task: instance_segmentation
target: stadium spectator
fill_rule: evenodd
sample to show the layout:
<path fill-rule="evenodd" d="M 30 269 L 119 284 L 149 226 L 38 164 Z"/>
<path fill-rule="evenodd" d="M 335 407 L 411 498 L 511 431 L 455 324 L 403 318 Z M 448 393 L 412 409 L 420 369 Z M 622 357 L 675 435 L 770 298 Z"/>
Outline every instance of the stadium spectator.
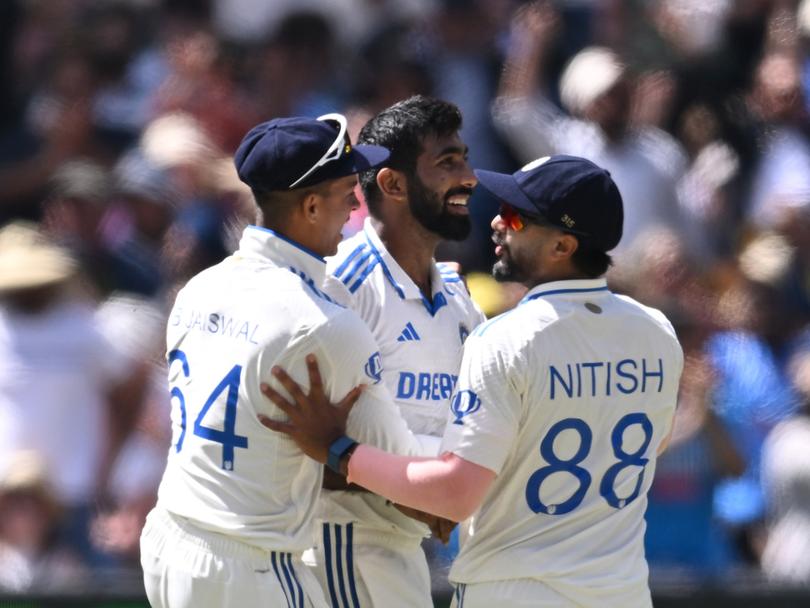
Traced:
<path fill-rule="evenodd" d="M 709 364 L 716 372 L 716 381 L 712 396 L 712 407 L 727 428 L 738 450 L 746 458 L 746 471 L 738 479 L 726 479 L 718 485 L 715 496 L 715 516 L 735 533 L 738 559 L 753 565 L 758 563 L 759 543 L 766 502 L 760 480 L 762 446 L 766 436 L 778 423 L 794 413 L 799 403 L 797 395 L 787 377 L 786 363 L 796 350 L 801 317 L 795 314 L 795 306 L 774 281 L 781 277 L 787 267 L 784 259 L 790 253 L 781 240 L 761 239 L 748 247 L 757 254 L 749 257 L 744 250 L 740 260 L 743 272 L 763 273 L 755 277 L 743 275 L 724 292 L 717 302 L 719 330 L 708 337 L 705 346 Z"/>
<path fill-rule="evenodd" d="M 740 214 L 734 203 L 733 195 L 738 191 L 740 176 L 740 159 L 738 154 L 723 137 L 720 131 L 721 127 L 717 113 L 706 104 L 696 103 L 686 108 L 681 116 L 678 135 L 689 158 L 689 164 L 677 187 L 678 202 L 687 230 L 699 234 L 699 239 L 706 247 L 703 256 L 697 256 L 703 261 L 732 255 L 740 237 Z"/>
<path fill-rule="evenodd" d="M 77 555 L 72 552 L 71 547 L 58 539 L 58 530 L 63 513 L 63 507 L 56 498 L 50 483 L 44 460 L 36 451 L 19 451 L 10 457 L 8 466 L 0 478 L 0 590 L 19 592 L 30 590 L 57 592 L 71 585 L 78 586 L 85 582 L 88 572 Z"/>
<path fill-rule="evenodd" d="M 91 302 L 75 294 L 71 284 L 77 270 L 76 262 L 30 225 L 12 224 L 0 229 L 0 358 L 3 362 L 0 374 L 0 471 L 6 471 L 12 464 L 10 459 L 18 450 L 33 450 L 42 455 L 51 478 L 56 499 L 66 510 L 61 532 L 85 561 L 100 563 L 104 559 L 89 544 L 88 527 L 98 501 L 104 499 L 111 467 L 139 409 L 144 369 L 127 358 L 100 329 Z"/>
<path fill-rule="evenodd" d="M 224 43 L 216 38 L 202 27 L 189 30 L 181 29 L 174 31 L 164 45 L 168 70 L 152 100 L 152 112 L 158 116 L 165 114 L 185 114 L 194 118 L 205 132 L 211 136 L 213 144 L 224 150 L 234 150 L 242 136 L 259 118 L 257 103 L 247 96 L 247 91 L 237 85 L 233 62 L 228 60 Z"/>
<path fill-rule="evenodd" d="M 810 583 L 810 486 L 810 460 L 807 448 L 810 438 L 810 345 L 806 345 L 805 350 L 794 356 L 791 362 L 791 375 L 794 385 L 801 396 L 802 406 L 795 416 L 787 419 L 775 427 L 768 436 L 763 447 L 762 466 L 763 485 L 768 497 L 768 520 L 767 537 L 762 556 L 762 566 L 766 576 L 772 580 L 795 585 Z"/>
<path fill-rule="evenodd" d="M 111 254 L 113 274 L 116 282 L 116 289 L 149 297 L 156 297 L 166 286 L 161 250 L 164 236 L 176 213 L 177 194 L 168 172 L 153 162 L 138 148 L 134 148 L 120 158 L 113 170 L 115 199 L 106 215 L 103 228 L 105 243 Z"/>
<path fill-rule="evenodd" d="M 147 514 L 156 503 L 156 490 L 165 466 L 166 453 L 170 446 L 171 434 L 165 422 L 169 415 L 172 400 L 166 390 L 166 369 L 164 355 L 164 330 L 166 322 L 165 312 L 155 301 L 131 294 L 118 293 L 102 303 L 96 315 L 100 326 L 104 332 L 131 361 L 138 362 L 145 367 L 143 408 L 133 422 L 132 429 L 119 451 L 111 468 L 105 502 L 101 504 L 91 524 L 91 539 L 97 549 L 113 557 L 119 568 L 137 569 L 139 560 L 139 538 Z"/>
<path fill-rule="evenodd" d="M 549 83 L 545 79 L 549 50 L 557 30 L 557 15 L 549 3 L 525 5 L 516 15 L 512 27 L 509 53 L 506 59 L 498 98 L 494 102 L 493 111 L 495 122 L 522 163 L 549 154 L 573 154 L 591 159 L 610 171 L 622 193 L 626 208 L 624 236 L 616 254 L 620 256 L 635 244 L 636 239 L 645 230 L 660 226 L 674 230 L 690 244 L 690 250 L 704 251 L 706 244 L 695 241 L 698 235 L 687 231 L 677 203 L 677 185 L 685 169 L 685 156 L 678 142 L 657 124 L 637 123 L 634 115 L 661 117 L 673 93 L 665 79 L 651 80 L 646 89 L 640 88 L 617 53 L 605 47 L 588 47 L 576 54 L 566 66 L 559 83 L 561 102 L 569 114 L 563 113 L 548 96 Z M 647 112 L 643 107 L 653 107 L 655 112 Z M 642 97 L 637 95 L 640 90 L 647 94 Z"/>
<path fill-rule="evenodd" d="M 797 209 L 806 214 L 810 206 L 810 141 L 807 134 L 808 120 L 801 80 L 801 66 L 794 52 L 776 51 L 764 56 L 757 67 L 750 102 L 752 114 L 758 121 L 758 143 L 761 154 L 752 177 L 750 201 L 747 207 L 747 217 L 750 223 L 761 230 L 781 227 L 792 218 L 791 210 Z"/>
<path fill-rule="evenodd" d="M 117 288 L 112 256 L 103 239 L 102 222 L 112 200 L 113 188 L 112 177 L 104 166 L 86 159 L 75 159 L 64 164 L 56 170 L 49 183 L 49 193 L 42 205 L 42 229 L 58 244 L 69 250 L 78 261 L 93 290 L 100 299 Z"/>
<path fill-rule="evenodd" d="M 728 572 L 736 557 L 728 533 L 714 517 L 713 502 L 715 488 L 721 479 L 739 477 L 744 472 L 746 464 L 721 420 L 712 410 L 711 393 L 715 377 L 704 353 L 704 341 L 709 329 L 681 314 L 674 318 L 674 326 L 683 347 L 685 360 L 672 435 L 666 451 L 658 459 L 654 481 L 650 489 L 646 517 L 645 552 L 654 576 L 656 569 L 673 570 L 696 581 L 717 582 Z"/>
<path fill-rule="evenodd" d="M 87 57 L 74 49 L 60 49 L 61 53 L 47 71 L 48 77 L 37 81 L 37 88 L 28 97 L 22 124 L 15 125 L 8 140 L 0 147 L 0 180 L 3 184 L 0 194 L 0 221 L 6 222 L 16 218 L 39 220 L 38 202 L 47 192 L 47 185 L 54 172 L 67 161 L 79 157 L 98 158 L 100 142 L 93 128 L 91 98 L 97 88 L 97 78 Z"/>

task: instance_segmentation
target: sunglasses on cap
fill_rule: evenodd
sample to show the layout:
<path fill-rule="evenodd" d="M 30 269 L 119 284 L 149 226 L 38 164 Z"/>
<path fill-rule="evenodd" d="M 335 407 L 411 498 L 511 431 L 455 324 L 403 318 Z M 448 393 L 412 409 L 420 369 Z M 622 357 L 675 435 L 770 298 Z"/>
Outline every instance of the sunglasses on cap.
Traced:
<path fill-rule="evenodd" d="M 332 161 L 339 159 L 343 154 L 351 152 L 351 145 L 347 133 L 347 120 L 343 115 L 336 113 L 330 113 L 318 117 L 317 120 L 336 123 L 338 127 L 338 133 L 335 140 L 320 159 L 308 170 L 299 178 L 289 186 L 289 189 L 293 189 L 311 175 L 319 168 Z"/>

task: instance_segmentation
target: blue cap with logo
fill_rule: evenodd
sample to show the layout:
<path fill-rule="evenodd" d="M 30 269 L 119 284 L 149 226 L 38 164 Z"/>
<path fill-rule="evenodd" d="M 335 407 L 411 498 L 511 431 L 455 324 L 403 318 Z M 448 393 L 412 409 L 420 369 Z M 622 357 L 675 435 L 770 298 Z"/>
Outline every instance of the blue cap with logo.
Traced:
<path fill-rule="evenodd" d="M 481 170 L 474 170 L 480 185 L 498 198 L 519 210 L 530 218 L 539 218 L 552 225 L 577 236 L 580 242 L 587 247 L 606 252 L 616 247 L 621 239 L 623 227 L 623 204 L 621 195 L 609 172 L 584 158 L 564 155 L 541 158 L 531 162 L 511 175 Z"/>
<path fill-rule="evenodd" d="M 291 190 L 311 186 L 325 181 L 344 177 L 379 166 L 388 159 L 389 151 L 384 147 L 372 145 L 362 145 L 352 146 L 348 136 L 346 118 L 340 114 L 332 113 L 317 118 L 297 117 L 279 118 L 264 122 L 252 128 L 243 139 L 235 153 L 234 160 L 239 178 L 254 190 L 267 192 Z"/>

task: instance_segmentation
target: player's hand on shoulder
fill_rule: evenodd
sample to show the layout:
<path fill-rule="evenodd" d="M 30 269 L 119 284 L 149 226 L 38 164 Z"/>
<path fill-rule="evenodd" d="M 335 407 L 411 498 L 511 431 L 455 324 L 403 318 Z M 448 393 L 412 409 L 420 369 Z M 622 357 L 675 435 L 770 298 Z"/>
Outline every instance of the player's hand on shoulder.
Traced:
<path fill-rule="evenodd" d="M 345 433 L 346 423 L 349 412 L 365 387 L 361 385 L 354 388 L 337 404 L 332 404 L 325 393 L 316 357 L 310 353 L 306 358 L 310 384 L 309 394 L 279 366 L 272 368 L 273 375 L 292 397 L 292 402 L 264 382 L 260 387 L 261 392 L 289 417 L 287 421 L 274 420 L 260 414 L 259 419 L 264 426 L 274 431 L 284 433 L 291 437 L 304 453 L 319 462 L 327 463 L 329 445 Z"/>

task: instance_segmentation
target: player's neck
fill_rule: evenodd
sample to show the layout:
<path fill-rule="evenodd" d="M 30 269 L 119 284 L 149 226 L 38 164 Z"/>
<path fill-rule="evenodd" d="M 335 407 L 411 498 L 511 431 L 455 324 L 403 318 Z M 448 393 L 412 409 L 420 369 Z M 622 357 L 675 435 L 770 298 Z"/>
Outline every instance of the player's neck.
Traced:
<path fill-rule="evenodd" d="M 570 262 L 551 266 L 542 266 L 542 272 L 536 272 L 521 283 L 530 290 L 539 285 L 553 282 L 575 280 L 586 280 L 592 278 L 576 269 Z"/>
<path fill-rule="evenodd" d="M 425 229 L 412 217 L 399 218 L 382 221 L 372 218 L 372 225 L 388 251 L 407 275 L 411 278 L 423 294 L 430 298 L 432 293 L 431 278 L 431 265 L 437 245 L 440 241 L 439 237 Z"/>

